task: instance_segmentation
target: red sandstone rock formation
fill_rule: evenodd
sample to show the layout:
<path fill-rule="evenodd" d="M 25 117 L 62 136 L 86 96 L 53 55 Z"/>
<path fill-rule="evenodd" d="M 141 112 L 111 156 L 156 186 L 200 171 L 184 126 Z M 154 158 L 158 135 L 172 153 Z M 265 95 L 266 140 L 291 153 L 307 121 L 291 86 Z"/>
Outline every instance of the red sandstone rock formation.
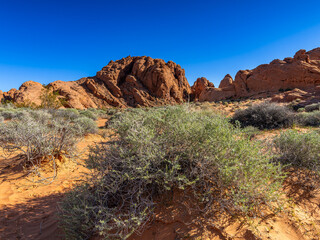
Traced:
<path fill-rule="evenodd" d="M 128 57 L 116 61 L 112 61 L 93 77 L 83 78 L 77 81 L 66 82 L 58 81 L 49 84 L 48 88 L 59 93 L 58 97 L 64 99 L 66 107 L 79 108 L 79 109 L 88 108 L 140 106 L 150 106 L 180 103 L 192 98 L 201 101 L 216 101 L 231 98 L 249 97 L 275 95 L 284 90 L 297 89 L 304 90 L 314 88 L 320 84 L 320 47 L 307 52 L 300 49 L 293 58 L 289 57 L 282 60 L 276 59 L 269 64 L 263 64 L 252 70 L 240 70 L 236 75 L 234 81 L 230 75 L 226 75 L 217 88 L 205 78 L 199 78 L 191 89 L 185 75 L 184 70 L 172 61 L 166 62 L 160 59 L 153 59 L 149 57 Z M 18 90 L 12 89 L 8 92 L 0 93 L 0 99 L 11 100 L 19 103 L 29 101 L 39 105 L 42 88 L 41 84 L 30 81 L 23 84 Z M 300 98 L 297 90 L 294 92 L 285 94 L 278 100 L 295 99 Z"/>
<path fill-rule="evenodd" d="M 286 58 L 283 60 L 276 59 L 269 64 L 263 64 L 252 70 L 241 70 L 236 74 L 234 82 L 229 74 L 221 82 L 218 88 L 206 88 L 201 92 L 197 94 L 199 101 L 215 101 L 230 98 L 253 97 L 256 95 L 260 95 L 264 93 L 273 95 L 283 90 L 296 88 L 304 90 L 304 89 L 320 85 L 320 47 L 307 52 L 304 50 L 299 50 L 293 58 Z M 291 99 L 295 98 L 293 95 Z M 289 100 L 291 97 L 287 97 Z"/>
<path fill-rule="evenodd" d="M 213 88 L 215 87 L 213 83 L 209 82 L 205 77 L 200 77 L 202 78 L 198 78 L 192 87 L 192 92 L 195 98 L 198 99 L 199 99 L 201 93 L 208 91 L 209 88 Z"/>
<path fill-rule="evenodd" d="M 191 93 L 191 89 L 189 84 L 186 79 L 184 70 L 178 65 L 171 61 L 166 62 L 160 59 L 153 59 L 149 57 L 128 57 L 114 62 L 112 61 L 93 77 L 83 78 L 77 81 L 64 82 L 62 81 L 56 81 L 48 85 L 48 89 L 59 93 L 59 98 L 64 98 L 66 107 L 79 108 L 77 109 L 102 107 L 151 106 L 178 103 L 186 101 Z M 40 104 L 40 98 L 43 88 L 41 84 L 30 81 L 25 83 L 17 90 L 13 89 L 3 95 L 5 99 L 17 102 L 23 102 L 29 100 L 38 105 Z"/>

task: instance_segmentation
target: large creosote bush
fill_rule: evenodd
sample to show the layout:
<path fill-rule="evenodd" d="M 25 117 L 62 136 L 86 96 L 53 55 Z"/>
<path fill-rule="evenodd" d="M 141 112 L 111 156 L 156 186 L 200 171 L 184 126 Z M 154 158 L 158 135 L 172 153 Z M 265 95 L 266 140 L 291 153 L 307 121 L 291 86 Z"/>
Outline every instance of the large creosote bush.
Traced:
<path fill-rule="evenodd" d="M 287 107 L 283 106 L 273 103 L 266 102 L 264 103 L 258 104 L 251 106 L 247 108 L 236 111 L 232 118 L 233 123 L 239 121 L 242 127 L 251 126 L 261 129 L 274 129 L 278 128 L 289 127 L 293 125 L 294 121 L 294 114 Z"/>
<path fill-rule="evenodd" d="M 133 109 L 124 113 L 115 115 L 108 126 L 116 131 L 116 135 L 111 142 L 98 144 L 91 149 L 89 158 L 86 162 L 88 168 L 93 169 L 92 174 L 83 185 L 70 192 L 61 204 L 60 221 L 68 239 L 87 239 L 98 233 L 105 238 L 125 239 L 133 232 L 142 229 L 144 225 L 152 215 L 156 204 L 161 204 L 163 198 L 170 199 L 175 191 L 181 190 L 191 199 L 195 199 L 197 206 L 202 209 L 203 214 L 209 214 L 213 205 L 218 206 L 228 211 L 241 214 L 256 213 L 266 203 L 277 200 L 277 191 L 281 185 L 282 177 L 279 165 L 270 164 L 270 155 L 262 153 L 259 145 L 251 142 L 242 134 L 240 130 L 229 123 L 224 117 L 216 115 L 211 112 L 194 111 L 185 106 L 173 106 L 148 109 Z"/>
<path fill-rule="evenodd" d="M 315 131 L 303 133 L 299 132 L 295 130 L 290 130 L 280 134 L 279 136 L 274 139 L 274 145 L 276 150 L 278 154 L 276 161 L 277 161 L 284 165 L 302 168 L 308 169 L 316 172 L 320 173 L 320 134 Z"/>

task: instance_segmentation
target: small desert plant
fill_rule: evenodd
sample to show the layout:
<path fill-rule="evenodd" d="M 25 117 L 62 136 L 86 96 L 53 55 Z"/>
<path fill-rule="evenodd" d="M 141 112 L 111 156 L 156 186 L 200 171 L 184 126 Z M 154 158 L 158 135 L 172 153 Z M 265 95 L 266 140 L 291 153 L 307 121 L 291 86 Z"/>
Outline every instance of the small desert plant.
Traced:
<path fill-rule="evenodd" d="M 276 150 L 278 154 L 277 161 L 284 165 L 287 165 L 295 167 L 305 168 L 313 171 L 320 172 L 320 134 L 316 132 L 299 133 L 295 130 L 289 130 L 282 133 L 274 139 L 274 145 Z"/>
<path fill-rule="evenodd" d="M 265 103 L 254 105 L 245 109 L 236 111 L 232 118 L 232 123 L 239 121 L 242 127 L 251 126 L 261 129 L 273 129 L 292 126 L 294 119 L 294 115 L 289 109 L 284 106 L 279 105 L 274 103 L 265 102 Z"/>
<path fill-rule="evenodd" d="M 0 123 L 4 122 L 4 117 L 0 116 Z"/>
<path fill-rule="evenodd" d="M 189 202 L 190 206 L 199 207 L 204 215 L 210 214 L 213 206 L 217 206 L 229 212 L 244 214 L 255 213 L 266 203 L 277 201 L 278 197 L 277 191 L 281 185 L 283 177 L 279 165 L 270 164 L 271 155 L 261 152 L 261 146 L 244 137 L 240 129 L 230 124 L 226 118 L 216 115 L 209 111 L 195 111 L 185 106 L 174 106 L 161 108 L 143 109 L 133 109 L 120 114 L 115 114 L 108 126 L 117 133 L 111 142 L 98 144 L 90 150 L 90 154 L 86 163 L 87 167 L 94 170 L 81 186 L 70 192 L 60 205 L 61 209 L 60 214 L 61 225 L 65 232 L 68 239 L 88 239 L 97 233 L 106 238 L 127 239 L 134 231 L 141 230 L 153 214 L 154 208 L 165 199 L 172 199 L 173 193 L 179 191 L 185 194 L 186 200 L 194 199 L 195 203 Z"/>
<path fill-rule="evenodd" d="M 18 154 L 24 159 L 24 165 L 40 177 L 42 177 L 39 170 L 43 162 L 49 162 L 53 167 L 53 176 L 49 178 L 40 179 L 50 181 L 54 179 L 56 175 L 56 160 L 63 155 L 71 156 L 75 151 L 76 144 L 82 135 L 83 133 L 80 126 L 64 119 L 60 118 L 54 118 L 47 111 L 35 110 L 30 110 L 27 115 L 12 120 L 6 123 L 0 123 L 0 148 L 7 157 L 12 157 Z"/>
<path fill-rule="evenodd" d="M 1 108 L 0 111 L 0 116 L 1 116 L 6 120 L 10 120 L 16 118 L 20 118 L 28 114 L 28 109 L 18 108 Z"/>
<path fill-rule="evenodd" d="M 303 126 L 320 126 L 320 111 L 315 111 L 311 112 L 299 113 L 296 117 L 298 123 Z"/>
<path fill-rule="evenodd" d="M 98 113 L 95 111 L 89 110 L 91 109 L 87 109 L 85 110 L 81 110 L 79 111 L 80 115 L 84 116 L 85 117 L 89 118 L 93 120 L 97 120 L 98 118 Z"/>
<path fill-rule="evenodd" d="M 97 125 L 95 121 L 89 118 L 85 117 L 81 117 L 74 120 L 74 124 L 80 125 L 79 126 L 85 134 L 90 133 L 92 134 L 97 132 L 98 130 Z"/>
<path fill-rule="evenodd" d="M 277 153 L 276 157 L 274 159 L 275 162 L 280 163 L 284 166 L 284 169 L 287 174 L 287 178 L 284 185 L 284 189 L 288 189 L 287 194 L 294 199 L 299 201 L 303 198 L 307 198 L 312 197 L 315 193 L 319 191 L 320 179 L 320 135 L 317 131 L 302 133 L 290 129 L 274 139 L 274 146 Z"/>
<path fill-rule="evenodd" d="M 51 114 L 55 117 L 63 118 L 65 119 L 74 121 L 75 120 L 78 118 L 82 117 L 79 113 L 77 109 L 60 109 L 56 110 L 51 110 Z"/>
<path fill-rule="evenodd" d="M 245 135 L 246 136 L 250 139 L 251 139 L 256 136 L 259 132 L 259 129 L 255 127 L 251 126 L 248 126 L 244 128 L 243 127 L 242 131 Z"/>
<path fill-rule="evenodd" d="M 57 109 L 62 106 L 58 98 L 59 93 L 51 91 L 51 89 L 44 89 L 42 92 L 41 97 L 40 95 L 41 103 L 40 108 L 49 109 Z"/>
<path fill-rule="evenodd" d="M 117 113 L 118 111 L 119 113 L 119 109 L 115 108 L 109 108 L 105 110 L 105 113 L 110 116 L 111 116 Z"/>
<path fill-rule="evenodd" d="M 320 111 L 320 103 L 316 103 L 312 104 L 305 106 L 305 108 L 306 112 L 319 111 Z"/>

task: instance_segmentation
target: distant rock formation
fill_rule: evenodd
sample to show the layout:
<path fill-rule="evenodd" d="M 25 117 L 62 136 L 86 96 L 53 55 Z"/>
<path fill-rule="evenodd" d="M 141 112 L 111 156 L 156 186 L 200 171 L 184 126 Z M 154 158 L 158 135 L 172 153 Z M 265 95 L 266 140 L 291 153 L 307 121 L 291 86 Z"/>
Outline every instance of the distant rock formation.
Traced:
<path fill-rule="evenodd" d="M 219 88 L 206 87 L 201 93 L 197 92 L 199 101 L 216 101 L 230 98 L 253 97 L 265 93 L 274 94 L 287 89 L 304 89 L 320 85 L 320 47 L 307 52 L 304 50 L 299 50 L 293 58 L 286 58 L 283 60 L 276 59 L 269 64 L 263 64 L 252 70 L 241 70 L 236 74 L 234 82 L 230 75 L 226 75 L 224 79 L 220 82 Z"/>
<path fill-rule="evenodd" d="M 58 97 L 64 99 L 66 107 L 76 108 L 80 109 L 89 108 L 140 106 L 152 106 L 179 103 L 186 101 L 191 93 L 191 88 L 185 76 L 184 70 L 178 65 L 171 61 L 166 62 L 160 59 L 153 59 L 150 57 L 128 57 L 119 60 L 112 61 L 93 77 L 88 77 L 75 81 L 66 82 L 60 81 L 54 81 L 45 87 L 58 94 Z M 6 100 L 13 101 L 19 103 L 30 101 L 38 106 L 40 103 L 40 97 L 44 88 L 40 83 L 30 81 L 23 84 L 19 90 L 13 89 L 6 93 L 0 94 Z"/>
<path fill-rule="evenodd" d="M 234 81 L 228 73 L 217 88 L 204 77 L 198 78 L 191 88 L 188 82 L 183 69 L 172 61 L 166 62 L 160 59 L 153 59 L 149 57 L 127 57 L 116 61 L 112 61 L 93 77 L 88 77 L 75 81 L 66 82 L 58 81 L 51 83 L 44 88 L 40 83 L 29 81 L 21 85 L 20 90 L 12 89 L 7 92 L 0 92 L 0 98 L 18 103 L 32 102 L 38 106 L 41 102 L 40 97 L 44 89 L 55 92 L 57 96 L 66 107 L 82 109 L 87 108 L 152 106 L 181 103 L 188 100 L 205 101 L 217 101 L 227 99 L 235 99 L 245 97 L 272 96 L 294 89 L 295 91 L 273 98 L 283 101 L 300 98 L 299 96 L 309 95 L 299 91 L 309 89 L 307 93 L 317 93 L 319 88 L 315 88 L 320 84 L 320 47 L 310 51 L 300 50 L 295 54 L 293 58 L 289 57 L 282 60 L 276 59 L 268 64 L 263 64 L 251 70 L 240 70 L 236 75 Z"/>
<path fill-rule="evenodd" d="M 196 99 L 198 99 L 200 98 L 200 94 L 206 91 L 210 88 L 215 88 L 214 84 L 210 82 L 204 77 L 202 77 L 197 79 L 192 87 L 192 91 L 193 95 Z"/>

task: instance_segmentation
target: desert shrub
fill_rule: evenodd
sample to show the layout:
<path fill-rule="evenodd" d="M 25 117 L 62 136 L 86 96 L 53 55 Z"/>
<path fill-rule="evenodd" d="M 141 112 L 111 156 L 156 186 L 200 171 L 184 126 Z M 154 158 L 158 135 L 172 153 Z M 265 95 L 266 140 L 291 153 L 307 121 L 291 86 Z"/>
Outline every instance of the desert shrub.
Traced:
<path fill-rule="evenodd" d="M 255 127 L 251 126 L 248 126 L 244 128 L 243 127 L 242 131 L 246 137 L 247 136 L 250 140 L 251 139 L 256 136 L 259 132 L 259 129 Z"/>
<path fill-rule="evenodd" d="M 82 134 L 81 128 L 76 124 L 61 118 L 52 118 L 52 115 L 45 111 L 29 111 L 29 114 L 5 123 L 0 123 L 0 149 L 9 157 L 19 154 L 23 157 L 25 166 L 30 168 L 31 171 L 41 177 L 39 170 L 43 162 L 49 162 L 53 167 L 53 176 L 48 179 L 43 178 L 42 180 L 53 180 L 56 175 L 56 159 L 64 155 L 71 156 L 75 151 L 75 147 Z"/>
<path fill-rule="evenodd" d="M 57 109 L 61 107 L 62 105 L 59 100 L 58 97 L 59 93 L 57 92 L 55 92 L 50 89 L 44 89 L 40 97 L 41 103 L 40 108 L 49 109 Z"/>
<path fill-rule="evenodd" d="M 284 106 L 279 105 L 274 103 L 265 102 L 265 103 L 254 105 L 250 107 L 236 111 L 232 118 L 233 123 L 239 121 L 242 127 L 251 126 L 261 129 L 273 129 L 292 126 L 294 119 L 294 115 L 289 109 Z"/>
<path fill-rule="evenodd" d="M 27 109 L 19 108 L 2 108 L 4 109 L 0 109 L 0 116 L 1 116 L 6 120 L 10 120 L 16 118 L 21 118 L 29 113 Z"/>
<path fill-rule="evenodd" d="M 4 122 L 4 119 L 1 115 L 0 118 L 0 123 Z"/>
<path fill-rule="evenodd" d="M 320 172 L 320 135 L 318 132 L 314 132 L 300 133 L 295 130 L 290 130 L 280 134 L 279 136 L 274 139 L 274 145 L 277 152 L 279 156 L 275 159 L 282 164 L 291 166 L 304 168 L 315 171 Z"/>
<path fill-rule="evenodd" d="M 96 122 L 93 120 L 89 118 L 85 117 L 81 117 L 74 120 L 74 123 L 78 125 L 82 130 L 84 134 L 92 133 L 92 134 L 97 132 L 98 128 Z"/>
<path fill-rule="evenodd" d="M 56 110 L 51 110 L 51 114 L 55 117 L 63 118 L 65 119 L 74 121 L 75 120 L 78 118 L 82 117 L 79 113 L 77 109 L 60 109 Z"/>
<path fill-rule="evenodd" d="M 97 120 L 98 118 L 98 114 L 94 111 L 87 109 L 85 110 L 83 110 L 79 111 L 80 115 L 84 116 L 85 117 L 89 118 L 93 120 Z"/>
<path fill-rule="evenodd" d="M 110 116 L 114 115 L 115 114 L 120 111 L 118 108 L 109 108 L 105 110 L 105 113 Z"/>
<path fill-rule="evenodd" d="M 305 108 L 306 112 L 319 111 L 320 111 L 320 103 L 316 103 L 312 104 L 305 106 Z"/>
<path fill-rule="evenodd" d="M 13 109 L 4 109 L 6 110 L 2 110 L 0 113 L 1 116 L 6 120 L 8 120 L 14 118 L 16 114 L 16 111 Z"/>
<path fill-rule="evenodd" d="M 242 137 L 241 130 L 233 126 L 223 117 L 210 112 L 194 111 L 184 106 L 167 107 L 147 109 L 132 109 L 123 113 L 114 115 L 109 125 L 117 134 L 111 142 L 98 144 L 90 150 L 90 154 L 86 163 L 87 167 L 94 170 L 89 178 L 85 180 L 84 184 L 69 193 L 61 204 L 60 218 L 62 227 L 68 239 L 88 239 L 97 233 L 106 238 L 126 239 L 133 231 L 140 230 L 152 215 L 156 203 L 161 204 L 162 200 L 172 198 L 174 192 L 180 190 L 186 194 L 186 198 L 195 199 L 195 206 L 202 209 L 204 216 L 211 212 L 210 207 L 219 205 L 223 209 L 230 212 L 247 214 L 254 213 L 265 203 L 278 200 L 277 191 L 281 185 L 282 177 L 279 165 L 270 164 L 270 154 L 261 153 L 260 144 L 251 142 L 248 138 Z"/>
<path fill-rule="evenodd" d="M 296 117 L 297 121 L 300 125 L 307 126 L 320 126 L 320 111 L 315 111 L 311 112 L 299 113 Z"/>

